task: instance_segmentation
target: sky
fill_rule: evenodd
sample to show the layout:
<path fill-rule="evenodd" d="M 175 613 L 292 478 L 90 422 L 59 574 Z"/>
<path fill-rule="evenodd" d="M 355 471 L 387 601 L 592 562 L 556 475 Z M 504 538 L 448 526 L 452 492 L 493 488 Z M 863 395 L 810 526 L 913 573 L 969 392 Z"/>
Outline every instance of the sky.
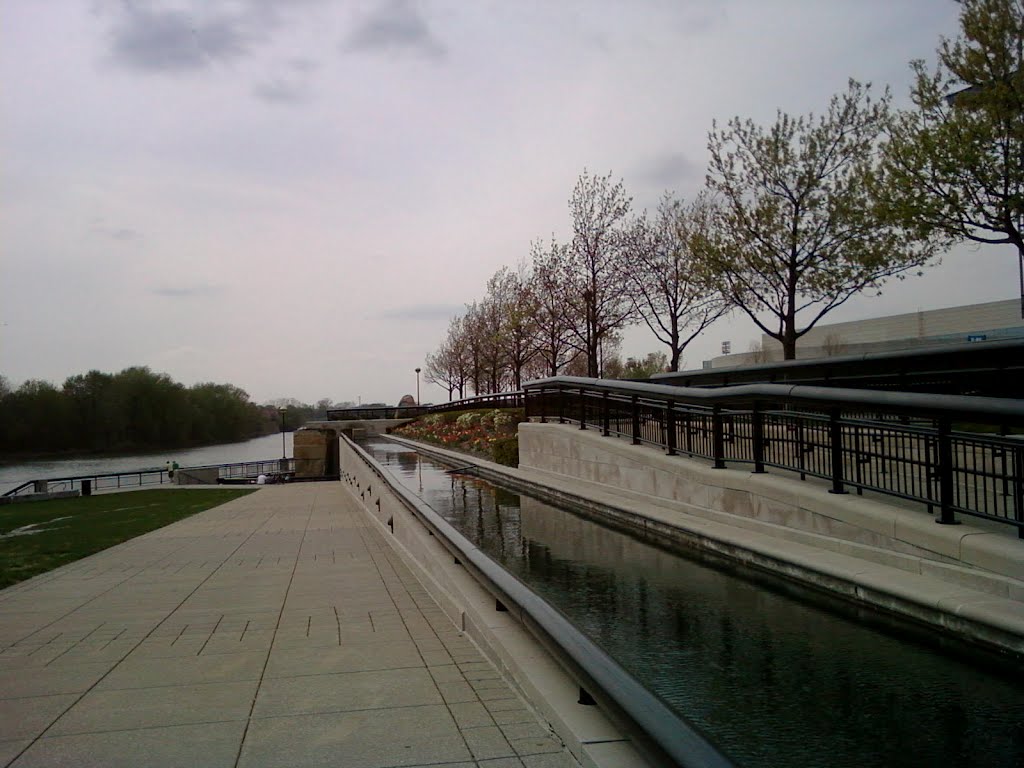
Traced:
<path fill-rule="evenodd" d="M 622 179 L 636 210 L 653 209 L 666 189 L 687 199 L 703 188 L 711 123 L 739 116 L 767 125 L 780 109 L 793 115 L 820 112 L 851 77 L 892 89 L 896 106 L 909 106 L 909 60 L 933 60 L 940 37 L 958 33 L 954 0 L 209 0 L 0 0 L 0 372 L 15 386 L 30 378 L 59 383 L 72 374 L 144 365 L 187 385 L 209 381 L 239 385 L 258 403 L 277 398 L 393 403 L 416 388 L 415 368 L 442 342 L 450 320 L 484 295 L 487 279 L 499 269 L 528 260 L 531 240 L 569 239 L 568 196 L 583 169 Z M 828 317 L 840 321 L 1016 297 L 1017 261 L 1007 248 L 957 246 L 923 276 L 890 282 L 881 297 L 857 297 Z M 761 336 L 751 320 L 737 314 L 711 328 L 684 353 L 686 369 L 718 354 L 723 340 L 742 352 Z M 645 328 L 626 332 L 623 356 L 665 349 Z M 422 401 L 445 401 L 448 393 L 422 381 Z"/>

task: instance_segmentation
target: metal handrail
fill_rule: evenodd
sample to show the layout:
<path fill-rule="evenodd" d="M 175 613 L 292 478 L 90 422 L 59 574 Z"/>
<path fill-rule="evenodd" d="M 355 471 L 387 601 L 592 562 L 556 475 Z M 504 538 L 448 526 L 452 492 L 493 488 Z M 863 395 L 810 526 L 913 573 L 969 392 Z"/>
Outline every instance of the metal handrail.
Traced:
<path fill-rule="evenodd" d="M 484 394 L 446 403 L 430 406 L 427 410 L 431 413 L 449 412 L 459 410 L 468 410 L 485 407 L 500 408 L 522 408 L 524 403 L 524 393 L 522 389 L 514 391 Z"/>
<path fill-rule="evenodd" d="M 518 613 L 523 623 L 543 644 L 556 650 L 566 664 L 585 680 L 588 693 L 626 718 L 649 739 L 663 757 L 684 768 L 731 768 L 732 763 L 695 728 L 670 710 L 659 698 L 645 688 L 610 656 L 578 629 L 562 614 L 482 551 L 439 514 L 392 477 L 379 463 L 345 434 L 342 439 L 368 467 L 465 567 L 473 571 L 479 582 L 510 611 Z"/>
<path fill-rule="evenodd" d="M 46 482 L 49 491 L 53 486 L 63 486 L 68 490 L 73 490 L 76 486 L 80 488 L 83 480 L 94 481 L 93 487 L 98 490 L 104 490 L 165 484 L 172 482 L 166 469 L 145 469 L 106 473 L 96 473 L 71 476 L 33 479 L 25 482 L 2 494 L 5 497 L 21 495 L 29 489 L 34 489 L 37 483 Z M 228 478 L 280 471 L 281 458 L 264 460 L 178 467 L 177 472 L 218 469 L 218 476 Z M 294 459 L 287 459 L 290 469 L 294 468 Z M 111 480 L 115 481 L 104 486 L 98 481 Z M 133 478 L 136 482 L 126 482 Z"/>
<path fill-rule="evenodd" d="M 681 454 L 710 460 L 717 469 L 730 463 L 753 464 L 755 474 L 772 467 L 829 480 L 832 493 L 872 491 L 917 502 L 939 510 L 938 523 L 956 524 L 958 515 L 974 516 L 1013 526 L 1024 539 L 1024 440 L 1006 433 L 1024 425 L 1024 400 L 968 396 L 938 395 L 807 386 L 761 384 L 712 389 L 568 377 L 554 377 L 524 384 L 526 416 L 596 428 L 603 434 L 629 437 L 634 444 L 644 443 L 664 448 L 669 455 Z M 1000 434 L 984 434 L 985 427 Z"/>

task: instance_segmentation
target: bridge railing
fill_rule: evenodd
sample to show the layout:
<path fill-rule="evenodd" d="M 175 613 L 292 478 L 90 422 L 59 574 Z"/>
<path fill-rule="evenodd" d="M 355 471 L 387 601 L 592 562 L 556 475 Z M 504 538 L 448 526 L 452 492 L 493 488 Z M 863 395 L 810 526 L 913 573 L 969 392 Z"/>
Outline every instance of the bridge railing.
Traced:
<path fill-rule="evenodd" d="M 1024 401 L 981 397 L 885 392 L 766 384 L 707 389 L 556 376 L 524 385 L 526 415 L 543 421 L 554 420 L 660 447 L 670 455 L 679 454 L 709 460 L 716 469 L 733 464 L 750 465 L 757 474 L 774 467 L 830 481 L 832 493 L 872 491 L 922 503 L 932 512 L 938 510 L 937 523 L 956 524 L 958 515 L 969 515 L 1013 526 L 1024 539 L 1024 439 L 1008 433 L 1024 429 Z"/>
<path fill-rule="evenodd" d="M 366 406 L 335 409 L 327 409 L 327 416 L 329 421 L 353 421 L 389 419 L 415 418 L 428 412 L 429 406 Z"/>
<path fill-rule="evenodd" d="M 459 410 L 469 410 L 481 408 L 522 408 L 524 404 L 524 393 L 521 389 L 516 391 L 486 394 L 441 404 L 430 406 L 428 410 L 432 413 L 447 412 Z"/>

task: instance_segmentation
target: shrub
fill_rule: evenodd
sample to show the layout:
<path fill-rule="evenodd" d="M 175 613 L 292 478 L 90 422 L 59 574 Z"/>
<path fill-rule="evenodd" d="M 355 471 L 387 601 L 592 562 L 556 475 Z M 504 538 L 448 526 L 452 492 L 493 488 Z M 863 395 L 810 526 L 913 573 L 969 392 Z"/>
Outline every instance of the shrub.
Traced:
<path fill-rule="evenodd" d="M 518 440 L 517 436 L 497 438 L 491 445 L 491 452 L 492 460 L 500 464 L 513 467 L 518 467 L 519 461 Z"/>
<path fill-rule="evenodd" d="M 480 421 L 480 412 L 466 412 L 459 416 L 456 421 L 457 425 L 461 428 L 469 428 L 477 425 Z"/>
<path fill-rule="evenodd" d="M 499 430 L 507 430 L 513 427 L 517 424 L 517 419 L 512 413 L 501 411 L 495 411 L 493 415 L 493 423 L 495 428 Z"/>

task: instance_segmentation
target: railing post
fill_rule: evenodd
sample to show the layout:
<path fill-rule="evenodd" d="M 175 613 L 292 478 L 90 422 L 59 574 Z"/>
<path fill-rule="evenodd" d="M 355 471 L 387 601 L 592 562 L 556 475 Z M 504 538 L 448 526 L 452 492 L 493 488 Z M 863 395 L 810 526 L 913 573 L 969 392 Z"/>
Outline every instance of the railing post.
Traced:
<path fill-rule="evenodd" d="M 953 525 L 960 523 L 954 518 L 953 503 L 953 485 L 954 481 L 953 472 L 953 452 L 950 420 L 946 417 L 941 417 L 937 423 L 937 456 L 938 462 L 940 514 L 936 522 L 940 524 Z"/>
<path fill-rule="evenodd" d="M 1020 523 L 1024 523 L 1024 446 L 1017 446 L 1013 447 L 1014 463 L 1013 490 L 1014 502 L 1014 519 Z M 1018 537 L 1024 539 L 1024 525 L 1018 527 Z"/>
<path fill-rule="evenodd" d="M 764 429 L 763 414 L 760 409 L 759 404 L 755 401 L 753 405 L 751 416 L 752 420 L 752 448 L 754 463 L 754 473 L 765 473 L 764 458 Z"/>
<path fill-rule="evenodd" d="M 716 404 L 712 410 L 713 458 L 714 459 L 713 468 L 718 469 L 726 468 L 725 460 L 724 441 L 724 431 L 723 418 L 721 412 L 721 406 Z"/>
<path fill-rule="evenodd" d="M 610 436 L 610 424 L 609 401 L 609 395 L 607 391 L 605 391 L 602 396 L 602 436 Z"/>
<path fill-rule="evenodd" d="M 565 396 L 564 391 L 560 386 L 557 391 L 558 393 L 558 416 L 559 424 L 565 424 Z"/>
<path fill-rule="evenodd" d="M 581 387 L 579 390 L 579 421 L 580 423 L 579 430 L 586 430 L 586 407 L 585 390 Z"/>
<path fill-rule="evenodd" d="M 530 421 L 531 414 L 530 411 L 530 400 L 524 392 L 523 396 L 523 400 L 524 418 L 527 422 Z"/>
<path fill-rule="evenodd" d="M 846 494 L 843 481 L 843 459 L 842 430 L 840 420 L 840 410 L 835 408 L 830 410 L 829 417 L 829 431 L 831 454 L 832 474 L 832 487 L 828 492 L 834 494 Z"/>
<path fill-rule="evenodd" d="M 641 443 L 640 436 L 640 415 L 637 395 L 631 395 L 631 417 L 632 445 L 638 445 Z"/>
<path fill-rule="evenodd" d="M 671 456 L 676 454 L 677 440 L 675 415 L 671 401 L 666 401 L 666 433 L 667 455 Z"/>

